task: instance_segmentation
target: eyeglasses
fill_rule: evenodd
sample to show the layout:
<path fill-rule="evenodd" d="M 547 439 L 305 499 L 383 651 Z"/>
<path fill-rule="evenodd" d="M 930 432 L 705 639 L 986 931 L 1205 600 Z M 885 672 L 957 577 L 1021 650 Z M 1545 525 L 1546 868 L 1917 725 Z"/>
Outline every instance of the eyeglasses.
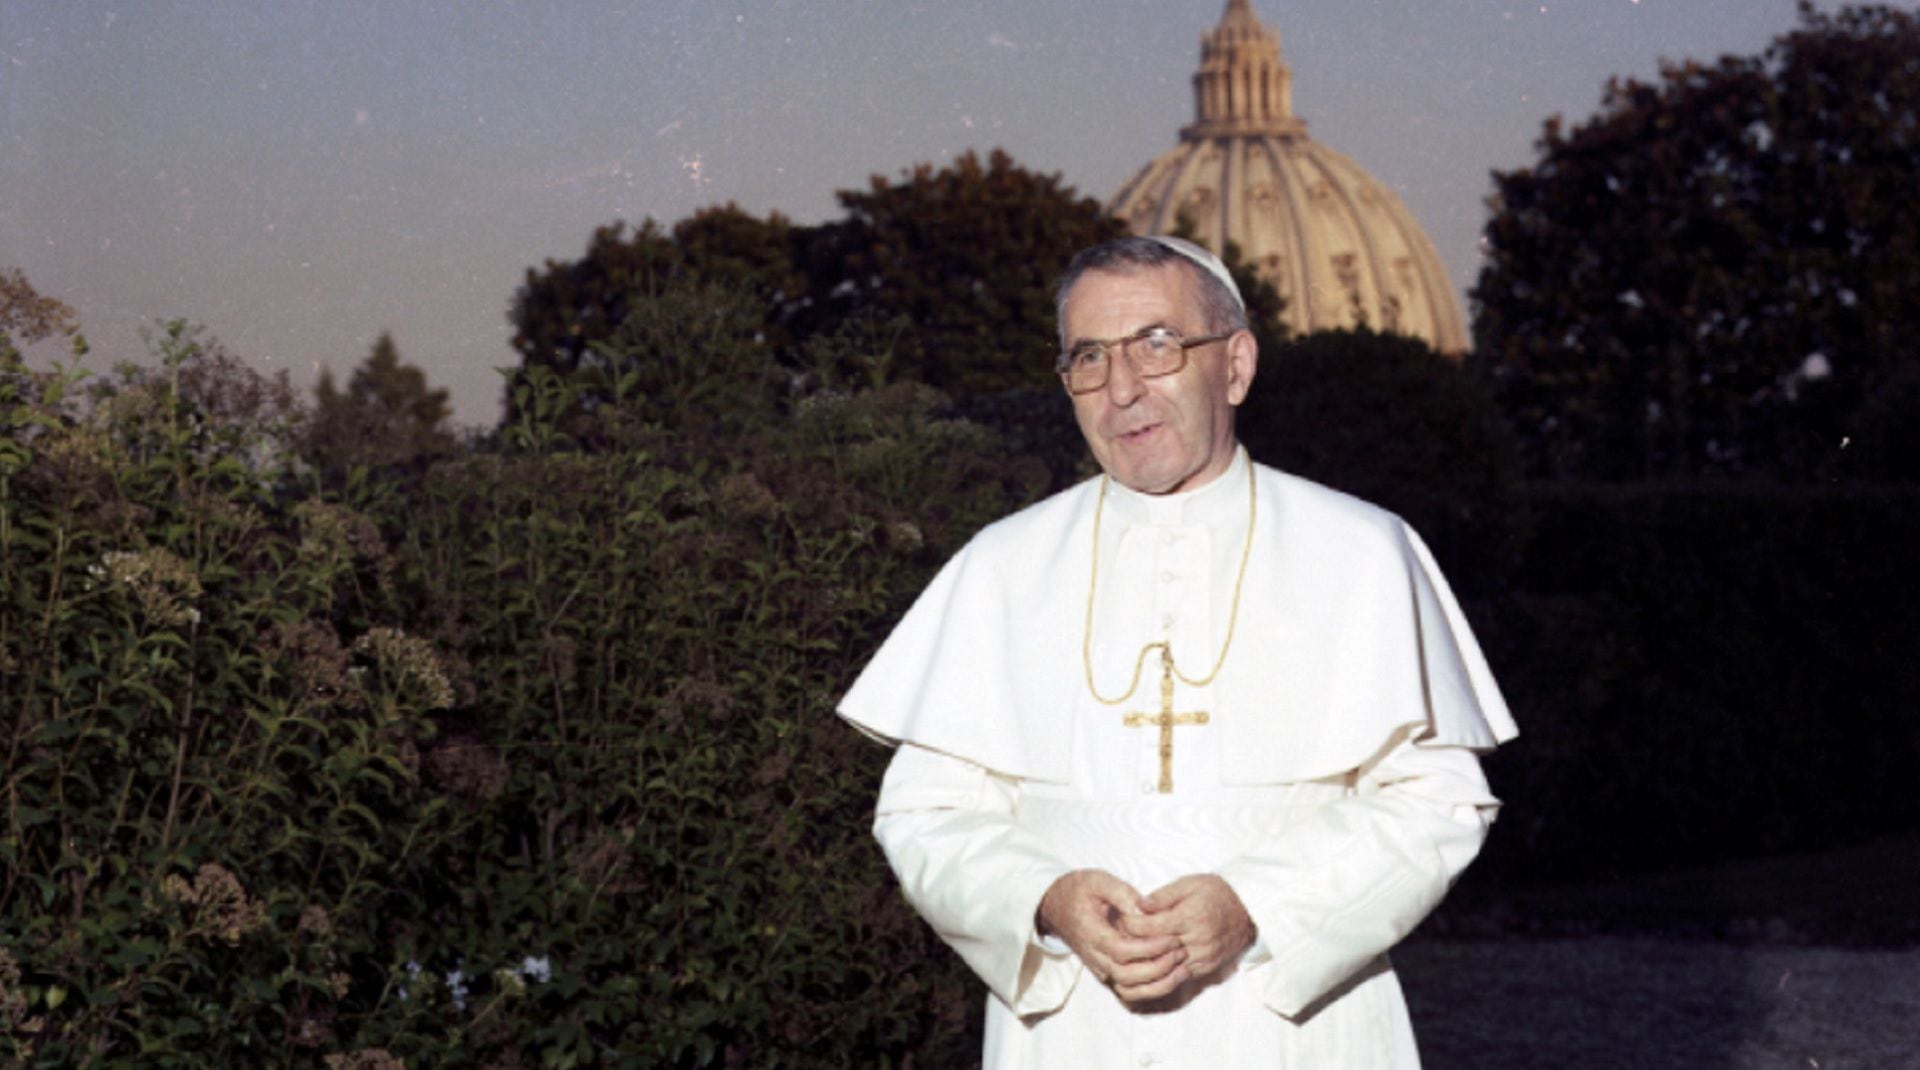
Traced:
<path fill-rule="evenodd" d="M 1127 360 L 1135 376 L 1144 379 L 1174 374 L 1186 366 L 1188 349 L 1230 338 L 1234 332 L 1219 333 L 1188 339 L 1171 327 L 1155 325 L 1120 339 L 1082 341 L 1057 357 L 1056 369 L 1070 393 L 1077 395 L 1095 391 L 1107 386 L 1111 364 L 1111 350 L 1117 346 Z"/>

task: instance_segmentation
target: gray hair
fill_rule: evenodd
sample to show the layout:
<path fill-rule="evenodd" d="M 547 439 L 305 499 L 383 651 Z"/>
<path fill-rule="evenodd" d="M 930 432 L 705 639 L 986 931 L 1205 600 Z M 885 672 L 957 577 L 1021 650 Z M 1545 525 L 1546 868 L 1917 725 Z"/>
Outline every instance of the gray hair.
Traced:
<path fill-rule="evenodd" d="M 1062 275 L 1055 292 L 1055 309 L 1063 347 L 1066 341 L 1064 309 L 1072 287 L 1087 273 L 1130 274 L 1176 264 L 1186 269 L 1195 283 L 1209 332 L 1241 331 L 1249 326 L 1242 298 L 1220 261 L 1205 250 L 1184 240 L 1154 236 L 1126 236 L 1086 248 L 1075 255 Z"/>

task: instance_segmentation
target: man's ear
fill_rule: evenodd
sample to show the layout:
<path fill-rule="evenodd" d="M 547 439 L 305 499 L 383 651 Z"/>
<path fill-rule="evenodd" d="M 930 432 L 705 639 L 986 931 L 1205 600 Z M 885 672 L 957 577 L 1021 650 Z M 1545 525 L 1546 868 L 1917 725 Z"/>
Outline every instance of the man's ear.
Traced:
<path fill-rule="evenodd" d="M 1257 370 L 1258 360 L 1258 344 L 1250 330 L 1242 329 L 1231 336 L 1227 341 L 1227 399 L 1232 406 L 1238 406 L 1246 399 Z"/>

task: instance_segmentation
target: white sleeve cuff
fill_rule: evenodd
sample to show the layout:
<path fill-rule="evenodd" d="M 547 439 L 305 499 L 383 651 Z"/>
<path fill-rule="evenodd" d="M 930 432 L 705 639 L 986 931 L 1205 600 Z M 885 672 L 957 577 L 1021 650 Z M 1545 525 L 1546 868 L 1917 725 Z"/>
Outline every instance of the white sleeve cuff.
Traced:
<path fill-rule="evenodd" d="M 1043 935 L 1036 932 L 1033 943 L 1041 952 L 1054 957 L 1064 957 L 1072 954 L 1070 946 L 1057 936 L 1050 934 Z"/>
<path fill-rule="evenodd" d="M 1242 954 L 1238 963 L 1238 969 L 1245 970 L 1261 965 L 1272 960 L 1273 956 L 1262 938 L 1256 934 L 1255 940 Z"/>
<path fill-rule="evenodd" d="M 1022 964 L 1015 998 L 1009 1006 L 1014 1014 L 1023 1018 L 1044 1015 L 1058 1010 L 1066 1001 L 1084 970 L 1083 964 L 1064 941 L 1053 935 L 1042 936 L 1036 932 L 1028 944 Z"/>

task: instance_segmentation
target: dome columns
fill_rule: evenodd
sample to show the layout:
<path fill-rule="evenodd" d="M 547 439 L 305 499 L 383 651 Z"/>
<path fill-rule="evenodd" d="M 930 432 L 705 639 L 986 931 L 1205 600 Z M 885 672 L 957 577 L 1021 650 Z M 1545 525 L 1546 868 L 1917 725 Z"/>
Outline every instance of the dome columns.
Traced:
<path fill-rule="evenodd" d="M 1291 70 L 1281 61 L 1278 33 L 1256 20 L 1247 0 L 1231 0 L 1220 24 L 1201 38 L 1201 64 L 1193 78 L 1197 121 L 1180 132 L 1187 139 L 1243 134 L 1298 134 L 1305 125 L 1292 115 Z"/>

